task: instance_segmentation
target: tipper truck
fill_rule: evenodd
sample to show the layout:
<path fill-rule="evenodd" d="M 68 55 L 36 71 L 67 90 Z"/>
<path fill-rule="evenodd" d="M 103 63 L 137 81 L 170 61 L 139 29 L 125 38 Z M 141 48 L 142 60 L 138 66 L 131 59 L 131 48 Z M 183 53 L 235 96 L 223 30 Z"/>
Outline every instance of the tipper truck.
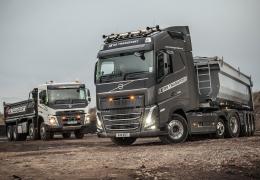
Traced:
<path fill-rule="evenodd" d="M 61 133 L 65 139 L 71 137 L 71 132 L 74 132 L 76 138 L 83 138 L 84 134 L 84 128 L 89 124 L 88 105 L 91 100 L 89 90 L 85 88 L 85 85 L 78 82 L 56 83 L 52 82 L 41 85 L 33 89 L 29 94 L 29 99 L 27 100 L 15 103 L 4 103 L 4 118 L 6 126 L 6 132 L 8 140 L 21 141 L 26 140 L 27 136 L 34 140 L 39 139 L 48 140 L 54 137 L 54 133 Z"/>
<path fill-rule="evenodd" d="M 213 134 L 216 138 L 246 136 L 253 135 L 255 130 L 255 118 L 253 110 L 252 93 L 252 83 L 251 78 L 223 61 L 223 58 L 215 57 L 193 57 L 192 50 L 191 38 L 188 26 L 175 26 L 162 29 L 158 26 L 136 31 L 117 34 L 104 35 L 104 43 L 101 49 L 98 53 L 98 60 L 95 67 L 96 101 L 97 105 L 97 128 L 99 137 L 109 137 L 116 145 L 131 145 L 138 137 L 159 137 L 163 143 L 177 143 L 185 141 L 187 137 L 197 134 Z"/>

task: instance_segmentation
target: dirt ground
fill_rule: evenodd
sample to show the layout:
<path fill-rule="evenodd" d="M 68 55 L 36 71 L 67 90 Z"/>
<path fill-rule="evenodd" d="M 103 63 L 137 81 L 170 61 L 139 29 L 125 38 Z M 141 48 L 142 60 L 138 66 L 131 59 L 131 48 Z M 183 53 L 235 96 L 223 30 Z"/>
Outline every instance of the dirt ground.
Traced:
<path fill-rule="evenodd" d="M 246 137 L 230 139 L 212 139 L 205 137 L 196 138 L 181 144 L 169 145 L 163 145 L 157 138 L 147 139 L 139 139 L 134 145 L 126 147 L 119 147 L 112 144 L 109 139 L 100 139 L 93 135 L 86 135 L 84 139 L 80 140 L 72 139 L 68 140 L 64 140 L 58 137 L 51 141 L 46 142 L 38 141 L 14 142 L 8 142 L 4 139 L 0 139 L 0 179 L 101 179 L 192 179 L 260 179 L 260 132 L 253 137 Z"/>

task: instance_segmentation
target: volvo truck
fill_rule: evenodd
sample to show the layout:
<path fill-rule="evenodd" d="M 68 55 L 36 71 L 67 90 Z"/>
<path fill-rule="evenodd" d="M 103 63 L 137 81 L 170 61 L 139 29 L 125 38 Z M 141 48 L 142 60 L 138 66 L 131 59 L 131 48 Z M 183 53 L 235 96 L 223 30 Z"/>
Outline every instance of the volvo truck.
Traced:
<path fill-rule="evenodd" d="M 255 118 L 253 110 L 252 93 L 252 82 L 251 78 L 230 65 L 218 57 L 193 57 L 190 32 L 188 26 L 175 26 L 162 29 L 158 26 L 136 31 L 116 34 L 103 35 L 104 43 L 97 56 L 98 60 L 95 67 L 96 101 L 97 105 L 97 128 L 99 137 L 109 137 L 116 145 L 129 145 L 135 142 L 136 138 L 147 137 L 159 137 L 163 143 L 176 143 L 183 142 L 190 136 L 197 134 L 213 134 L 216 138 L 247 136 L 253 135 L 255 130 Z"/>
<path fill-rule="evenodd" d="M 13 103 L 4 103 L 4 118 L 6 126 L 6 132 L 8 140 L 21 141 L 26 140 L 28 136 L 33 140 L 39 139 L 46 140 L 52 139 L 55 133 L 61 133 L 64 138 L 70 138 L 72 132 L 74 132 L 76 138 L 83 138 L 84 134 L 84 129 L 89 122 L 88 111 L 88 105 L 91 100 L 90 91 L 86 89 L 84 84 L 78 82 L 60 83 L 49 82 L 33 89 L 29 94 L 29 99 L 24 101 Z"/>

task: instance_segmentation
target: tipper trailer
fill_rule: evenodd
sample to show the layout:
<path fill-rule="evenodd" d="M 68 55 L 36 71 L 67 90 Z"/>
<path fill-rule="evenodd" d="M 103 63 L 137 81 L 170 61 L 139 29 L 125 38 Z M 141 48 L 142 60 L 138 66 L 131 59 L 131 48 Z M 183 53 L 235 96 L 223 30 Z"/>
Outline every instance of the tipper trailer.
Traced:
<path fill-rule="evenodd" d="M 192 52 L 192 47 L 189 29 L 187 26 L 175 26 L 162 29 L 157 26 L 137 31 L 118 34 L 104 35 L 104 44 L 102 48 L 98 53 L 98 59 L 95 69 L 96 98 L 97 108 L 97 125 L 99 137 L 110 137 L 115 144 L 122 145 L 129 145 L 135 142 L 136 138 L 143 137 L 158 137 L 165 143 L 176 143 L 185 141 L 188 136 L 195 134 L 214 134 L 216 138 L 246 136 L 253 135 L 255 130 L 255 117 L 253 112 L 252 91 L 252 82 L 250 77 L 229 65 L 221 59 L 217 57 L 193 57 Z"/>
<path fill-rule="evenodd" d="M 83 138 L 84 134 L 83 129 L 89 124 L 88 105 L 91 99 L 89 90 L 85 88 L 85 85 L 78 82 L 60 83 L 55 83 L 51 82 L 39 86 L 33 89 L 29 94 L 29 99 L 24 101 L 8 104 L 4 102 L 4 118 L 6 126 L 7 138 L 11 141 L 26 140 L 27 136 L 34 140 L 38 139 L 47 140 L 53 138 L 55 132 L 61 133 L 65 139 L 71 137 L 71 132 L 74 132 L 76 138 Z"/>

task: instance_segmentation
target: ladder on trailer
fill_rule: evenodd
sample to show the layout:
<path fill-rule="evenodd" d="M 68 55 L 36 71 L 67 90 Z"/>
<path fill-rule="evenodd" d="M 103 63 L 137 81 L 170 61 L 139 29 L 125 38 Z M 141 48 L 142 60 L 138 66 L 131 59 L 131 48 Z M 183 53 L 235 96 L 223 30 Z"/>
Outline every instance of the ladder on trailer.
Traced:
<path fill-rule="evenodd" d="M 198 83 L 198 91 L 200 95 L 210 96 L 210 95 L 212 92 L 212 87 L 211 76 L 210 63 L 208 62 L 206 63 L 200 64 L 196 64 L 197 77 Z"/>

